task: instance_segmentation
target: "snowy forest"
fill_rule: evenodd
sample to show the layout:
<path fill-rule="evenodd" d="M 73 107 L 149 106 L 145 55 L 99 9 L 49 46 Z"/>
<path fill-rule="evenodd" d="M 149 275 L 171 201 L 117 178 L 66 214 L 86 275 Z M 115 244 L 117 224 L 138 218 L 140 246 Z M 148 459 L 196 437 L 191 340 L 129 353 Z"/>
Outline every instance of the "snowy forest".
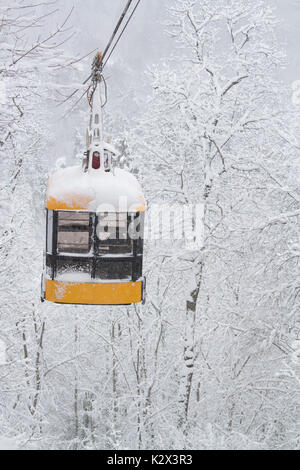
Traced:
<path fill-rule="evenodd" d="M 143 188 L 149 214 L 152 207 L 203 204 L 203 241 L 200 247 L 166 237 L 145 239 L 143 269 L 146 280 L 146 303 L 117 306 L 72 305 L 41 302 L 41 279 L 45 246 L 45 203 L 48 177 L 55 168 L 81 164 L 90 110 L 81 85 L 88 75 L 95 52 L 104 48 L 126 1 L 92 0 L 0 0 L 0 238 L 0 448 L 55 450 L 168 449 L 234 449 L 299 450 L 300 285 L 300 63 L 290 57 L 289 42 L 283 32 L 290 27 L 282 11 L 287 9 L 299 24 L 300 6 L 299 1 L 237 0 L 143 0 L 104 71 L 109 97 L 104 110 L 104 133 L 119 151 L 117 164 L 135 175 Z M 79 87 L 79 94 L 67 99 Z"/>

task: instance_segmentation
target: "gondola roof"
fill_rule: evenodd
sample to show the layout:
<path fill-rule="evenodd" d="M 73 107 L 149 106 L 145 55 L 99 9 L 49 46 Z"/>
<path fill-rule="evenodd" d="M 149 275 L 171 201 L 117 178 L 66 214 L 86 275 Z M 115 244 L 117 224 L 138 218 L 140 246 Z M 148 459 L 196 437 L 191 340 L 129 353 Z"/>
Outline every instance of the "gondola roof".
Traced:
<path fill-rule="evenodd" d="M 135 176 L 123 169 L 115 168 L 113 172 L 96 171 L 92 172 L 83 172 L 81 166 L 74 166 L 61 169 L 52 174 L 49 181 L 47 192 L 47 209 L 56 210 L 78 210 L 94 212 L 103 211 L 103 207 L 107 205 L 107 212 L 140 212 L 145 211 L 145 201 L 141 187 Z"/>

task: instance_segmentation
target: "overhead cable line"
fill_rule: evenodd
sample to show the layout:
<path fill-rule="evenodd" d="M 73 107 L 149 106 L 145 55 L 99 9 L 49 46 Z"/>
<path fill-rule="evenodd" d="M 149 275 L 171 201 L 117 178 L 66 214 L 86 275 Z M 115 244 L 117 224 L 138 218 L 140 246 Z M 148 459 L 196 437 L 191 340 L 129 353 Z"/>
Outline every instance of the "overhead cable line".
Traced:
<path fill-rule="evenodd" d="M 121 15 L 117 24 L 109 41 L 102 55 L 102 63 L 104 59 L 115 37 L 122 23 L 127 12 L 131 5 L 133 0 L 128 0 L 128 1 Z"/>
<path fill-rule="evenodd" d="M 134 8 L 127 21 L 120 34 L 111 51 L 108 57 L 104 63 L 103 66 L 103 69 L 114 51 L 118 43 L 127 27 L 138 6 L 141 0 L 138 0 Z M 105 57 L 102 57 L 102 61 L 103 63 L 103 58 Z"/>
<path fill-rule="evenodd" d="M 115 28 L 102 55 L 101 61 L 100 65 L 101 65 L 102 70 L 108 61 L 120 40 L 131 19 L 137 8 L 141 0 L 138 0 L 126 23 L 116 41 L 106 60 L 103 65 L 103 61 L 109 50 L 118 32 L 131 5 L 134 0 L 128 0 L 128 1 L 117 23 Z M 61 104 L 65 103 L 67 101 L 75 95 L 80 89 L 80 87 L 71 93 Z M 94 71 L 92 71 L 90 75 L 84 80 L 83 85 L 86 85 L 88 81 L 92 78 Z"/>

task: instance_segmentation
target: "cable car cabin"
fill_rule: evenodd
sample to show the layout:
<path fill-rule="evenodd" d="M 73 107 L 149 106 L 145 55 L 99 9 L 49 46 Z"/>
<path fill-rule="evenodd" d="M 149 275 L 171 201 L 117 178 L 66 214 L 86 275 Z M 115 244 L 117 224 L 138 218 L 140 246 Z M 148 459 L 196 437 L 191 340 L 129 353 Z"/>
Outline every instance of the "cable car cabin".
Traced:
<path fill-rule="evenodd" d="M 46 217 L 46 247 L 44 273 L 42 279 L 42 299 L 57 303 L 103 305 L 119 305 L 137 303 L 144 300 L 145 281 L 142 275 L 143 251 L 143 232 L 145 203 L 141 188 L 135 177 L 126 171 L 118 168 L 111 171 L 107 156 L 110 148 L 108 144 L 100 153 L 99 149 L 92 149 L 87 153 L 83 169 L 79 166 L 62 169 L 53 174 L 49 181 L 47 194 Z"/>

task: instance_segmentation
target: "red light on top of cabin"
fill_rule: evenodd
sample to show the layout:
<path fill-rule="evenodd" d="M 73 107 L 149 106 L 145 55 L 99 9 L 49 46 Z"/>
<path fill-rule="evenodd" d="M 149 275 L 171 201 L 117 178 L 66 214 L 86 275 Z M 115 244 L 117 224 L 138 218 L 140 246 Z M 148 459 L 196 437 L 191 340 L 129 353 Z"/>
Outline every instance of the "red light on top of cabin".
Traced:
<path fill-rule="evenodd" d="M 100 154 L 99 152 L 95 152 L 93 153 L 92 164 L 92 168 L 95 169 L 99 169 L 100 167 Z"/>

